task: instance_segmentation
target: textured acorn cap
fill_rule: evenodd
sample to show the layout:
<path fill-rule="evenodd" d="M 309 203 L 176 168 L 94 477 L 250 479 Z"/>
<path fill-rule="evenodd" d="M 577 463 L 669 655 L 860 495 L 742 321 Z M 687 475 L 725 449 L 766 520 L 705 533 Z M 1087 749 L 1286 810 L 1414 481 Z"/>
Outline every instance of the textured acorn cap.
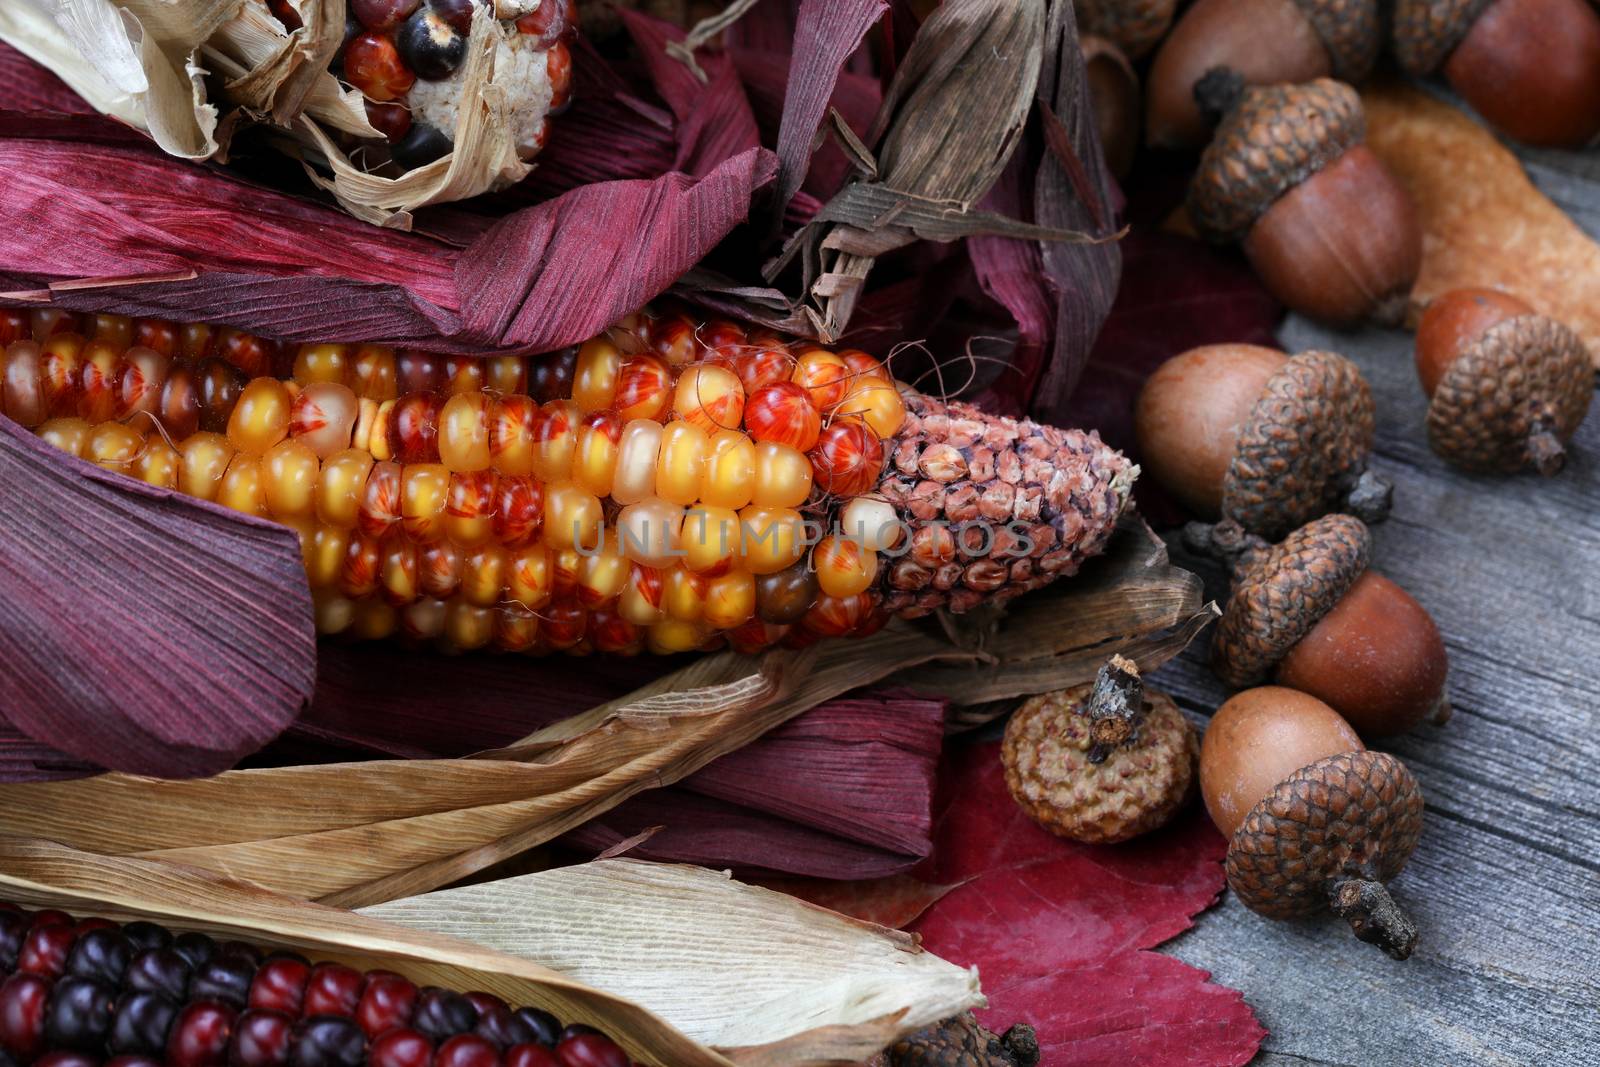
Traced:
<path fill-rule="evenodd" d="M 1224 243 L 1241 241 L 1255 222 L 1278 198 L 1328 165 L 1365 137 L 1365 118 L 1358 94 L 1350 86 L 1326 77 L 1302 84 L 1247 87 L 1227 112 L 1202 157 L 1188 194 L 1188 213 L 1197 230 L 1209 240 Z M 1204 106 L 1214 90 L 1226 100 L 1240 91 L 1237 82 L 1230 83 L 1227 72 L 1212 71 L 1195 86 Z"/>
<path fill-rule="evenodd" d="M 1084 31 L 1111 40 L 1130 58 L 1138 58 L 1155 46 L 1167 32 L 1172 23 L 1177 0 L 1080 0 L 1075 6 L 1078 24 Z"/>
<path fill-rule="evenodd" d="M 1375 435 L 1375 407 L 1369 387 L 1357 367 L 1350 360 L 1331 352 L 1309 351 L 1294 356 L 1268 382 L 1237 437 L 1234 456 L 1224 477 L 1221 514 L 1262 537 L 1275 539 L 1315 517 L 1342 507 L 1363 478 Z M 1378 508 L 1363 516 L 1377 522 L 1387 508 Z"/>
<path fill-rule="evenodd" d="M 1524 315 L 1497 323 L 1464 349 L 1446 369 L 1432 397 L 1427 417 L 1429 440 L 1435 451 L 1452 463 L 1468 471 L 1512 473 L 1530 466 L 1549 476 L 1560 470 L 1566 456 L 1563 447 L 1583 421 L 1593 394 L 1593 374 L 1589 355 L 1581 340 L 1565 325 L 1540 315 Z"/>
<path fill-rule="evenodd" d="M 1334 607 L 1367 568 L 1370 555 L 1370 532 L 1359 519 L 1336 514 L 1313 521 L 1288 536 L 1283 542 L 1244 560 L 1213 643 L 1213 663 L 1216 673 L 1230 687 L 1242 689 L 1264 682 L 1278 663 Z"/>
<path fill-rule="evenodd" d="M 1381 49 L 1383 34 L 1376 0 L 1295 0 L 1296 5 L 1317 32 L 1332 61 L 1334 76 L 1343 81 L 1353 82 L 1363 80 L 1371 73 Z"/>
<path fill-rule="evenodd" d="M 1414 777 L 1400 760 L 1386 753 L 1359 751 L 1328 756 L 1292 774 L 1251 810 L 1230 841 L 1225 868 L 1229 885 L 1247 907 L 1268 917 L 1287 918 L 1330 908 L 1350 921 L 1359 938 L 1377 943 L 1398 960 L 1408 957 L 1415 944 L 1416 929 L 1383 890 L 1383 884 L 1399 874 L 1415 849 L 1422 830 L 1423 797 Z"/>
<path fill-rule="evenodd" d="M 1095 721 L 1085 712 L 1095 685 L 1085 685 L 1032 698 L 1013 714 L 1005 732 L 1002 751 L 1006 782 L 1015 801 L 1037 822 L 1059 836 L 1090 843 L 1116 843 L 1152 831 L 1167 823 L 1191 793 L 1199 751 L 1198 736 L 1169 696 L 1155 691 L 1143 691 L 1143 714 L 1130 739 L 1105 751 L 1103 761 L 1096 762 Z"/>
<path fill-rule="evenodd" d="M 1041 1057 L 1034 1029 L 1026 1024 L 1017 1024 L 998 1037 L 980 1025 L 970 1013 L 965 1013 L 902 1039 L 868 1062 L 866 1067 L 1036 1067 Z"/>
<path fill-rule="evenodd" d="M 1394 10 L 1392 35 L 1394 55 L 1404 70 L 1415 76 L 1425 76 L 1437 70 L 1466 36 L 1475 22 L 1493 0 L 1397 0 Z"/>

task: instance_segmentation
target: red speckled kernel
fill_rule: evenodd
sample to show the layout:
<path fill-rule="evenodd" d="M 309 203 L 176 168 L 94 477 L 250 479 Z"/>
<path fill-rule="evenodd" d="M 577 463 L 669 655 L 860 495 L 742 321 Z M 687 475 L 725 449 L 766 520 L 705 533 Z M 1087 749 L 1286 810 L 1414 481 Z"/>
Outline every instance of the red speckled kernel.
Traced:
<path fill-rule="evenodd" d="M 746 348 L 736 357 L 735 368 L 748 395 L 765 386 L 789 380 L 795 366 L 795 361 L 791 353 L 780 345 L 764 345 L 753 348 Z"/>
<path fill-rule="evenodd" d="M 397 102 L 378 102 L 367 98 L 364 102 L 367 119 L 372 126 L 390 142 L 399 142 L 409 131 L 412 124 L 412 113 L 404 104 Z"/>
<path fill-rule="evenodd" d="M 434 1049 L 428 1038 L 412 1029 L 392 1029 L 373 1039 L 368 1052 L 368 1067 L 431 1067 Z"/>
<path fill-rule="evenodd" d="M 817 443 L 821 428 L 821 415 L 811 401 L 808 390 L 793 382 L 784 381 L 761 387 L 749 397 L 744 410 L 745 428 L 755 440 L 783 444 L 803 452 L 811 450 Z"/>
<path fill-rule="evenodd" d="M 222 1067 L 226 1062 L 235 1016 L 233 1010 L 219 1003 L 202 1001 L 187 1006 L 178 1015 L 169 1033 L 165 1062 L 170 1067 Z"/>
<path fill-rule="evenodd" d="M 839 497 L 853 497 L 869 490 L 876 485 L 882 469 L 884 455 L 882 443 L 864 422 L 852 418 L 836 420 L 822 430 L 815 446 L 809 453 L 813 466 L 815 483 L 825 491 Z"/>
<path fill-rule="evenodd" d="M 551 46 L 546 56 L 547 73 L 552 87 L 551 111 L 558 113 L 571 102 L 571 86 L 572 64 L 570 50 L 564 42 L 559 41 Z"/>
<path fill-rule="evenodd" d="M 353 1016 L 360 1001 L 365 983 L 364 974 L 352 968 L 337 964 L 326 963 L 318 965 L 313 969 L 304 993 L 303 1012 L 306 1017 L 321 1015 Z"/>
<path fill-rule="evenodd" d="M 623 367 L 619 377 L 614 403 L 617 414 L 624 424 L 636 418 L 642 418 L 660 421 L 673 397 L 673 375 L 666 362 L 654 356 L 644 355 L 629 360 Z"/>
<path fill-rule="evenodd" d="M 391 413 L 388 425 L 388 447 L 394 460 L 403 464 L 439 462 L 438 438 L 441 401 L 436 392 L 409 393 L 397 401 Z"/>
<path fill-rule="evenodd" d="M 357 35 L 346 47 L 344 54 L 344 77 L 368 98 L 381 103 L 397 100 L 408 92 L 415 83 L 415 75 L 405 64 L 392 38 L 383 34 L 368 32 Z"/>
<path fill-rule="evenodd" d="M 834 353 L 820 349 L 812 349 L 800 355 L 795 364 L 791 379 L 806 388 L 810 394 L 812 402 L 819 410 L 828 413 L 844 399 L 852 379 L 852 375 L 845 361 Z"/>
<path fill-rule="evenodd" d="M 257 972 L 249 991 L 248 1006 L 252 1009 L 281 1012 L 291 1016 L 298 1016 L 301 1010 L 305 988 L 311 973 L 309 965 L 299 960 L 279 957 L 266 962 Z"/>
<path fill-rule="evenodd" d="M 33 1059 L 44 1050 L 44 1020 L 52 984 L 49 980 L 33 974 L 16 974 L 9 978 L 0 989 L 0 1047 L 17 1060 L 25 1063 Z"/>
<path fill-rule="evenodd" d="M 18 972 L 54 979 L 63 974 L 67 957 L 77 937 L 77 932 L 72 926 L 62 922 L 50 922 L 40 925 L 40 919 L 36 915 L 33 927 L 24 942 L 19 953 L 16 968 Z"/>

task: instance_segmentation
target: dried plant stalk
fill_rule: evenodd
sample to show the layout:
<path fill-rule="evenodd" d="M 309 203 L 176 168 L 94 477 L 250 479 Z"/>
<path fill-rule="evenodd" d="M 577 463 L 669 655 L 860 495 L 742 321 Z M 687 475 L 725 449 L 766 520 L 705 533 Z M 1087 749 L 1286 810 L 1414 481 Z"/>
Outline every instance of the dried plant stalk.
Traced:
<path fill-rule="evenodd" d="M 534 888 L 526 879 L 475 887 L 473 900 L 455 900 L 462 913 L 454 924 L 429 920 L 442 902 L 430 897 L 390 905 L 395 921 L 305 903 L 179 865 L 80 852 L 52 842 L 0 835 L 0 899 L 122 920 L 146 919 L 364 968 L 385 967 L 422 984 L 491 992 L 512 1003 L 540 1006 L 564 1019 L 596 1025 L 622 1043 L 636 1060 L 662 1067 L 756 1067 L 767 1064 L 821 1065 L 861 1059 L 927 1020 L 983 1003 L 974 974 L 920 951 L 904 935 L 836 915 L 701 869 L 612 861 L 546 872 Z M 813 1013 L 802 1017 L 789 1004 L 755 1005 L 724 990 L 769 988 L 775 937 L 785 939 L 789 994 L 804 993 Z M 704 1033 L 722 1033 L 735 1040 L 722 1050 L 689 1034 L 635 997 L 645 993 Z M 469 931 L 493 925 L 497 937 L 465 941 L 439 933 L 446 925 Z M 568 963 L 609 981 L 605 991 L 576 974 L 553 970 L 539 961 Z M 694 954 L 682 952 L 684 921 L 698 916 Z M 722 1013 L 737 1014 L 738 1023 L 717 1024 Z M 537 944 L 537 955 L 505 950 Z"/>
<path fill-rule="evenodd" d="M 355 907 L 436 889 L 555 837 L 644 789 L 670 784 L 815 704 L 909 668 L 936 662 L 978 664 L 991 685 L 1006 689 L 1012 671 L 1033 678 L 1042 662 L 1117 646 L 1148 668 L 1175 649 L 1159 632 L 1180 625 L 1201 609 L 1198 584 L 1182 571 L 1158 568 L 1149 578 L 1167 593 L 1140 592 L 1124 601 L 1116 584 L 1061 582 L 1028 597 L 1031 621 L 1013 630 L 1002 622 L 983 643 L 898 622 L 870 638 L 751 658 L 726 653 L 704 657 L 624 698 L 556 724 L 498 752 L 467 760 L 404 760 L 236 771 L 200 781 L 167 781 L 114 774 L 76 781 L 0 786 L 0 823 L 11 832 L 57 840 L 90 852 L 172 859 L 307 899 Z M 1126 524 L 1107 550 L 1112 559 L 1151 560 L 1148 530 Z"/>

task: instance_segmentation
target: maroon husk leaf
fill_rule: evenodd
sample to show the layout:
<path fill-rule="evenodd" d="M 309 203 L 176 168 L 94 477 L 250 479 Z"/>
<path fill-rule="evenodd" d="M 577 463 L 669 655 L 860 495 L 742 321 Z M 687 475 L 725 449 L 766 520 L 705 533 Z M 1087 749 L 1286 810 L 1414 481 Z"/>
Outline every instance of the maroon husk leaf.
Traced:
<path fill-rule="evenodd" d="M 96 773 L 99 769 L 26 735 L 8 722 L 0 718 L 0 783 L 43 781 L 81 777 Z"/>
<path fill-rule="evenodd" d="M 118 770 L 171 777 L 218 773 L 282 732 L 310 698 L 317 655 L 311 604 L 297 540 L 292 530 L 107 472 L 57 451 L 11 421 L 0 418 L 0 484 L 7 488 L 0 524 L 0 706 L 16 731 L 78 759 Z"/>
<path fill-rule="evenodd" d="M 95 114 L 94 109 L 58 77 L 7 43 L 0 41 L 0 85 L 6 86 L 6 92 L 0 99 L 0 108 L 11 111 L 28 112 L 53 112 L 88 115 Z"/>

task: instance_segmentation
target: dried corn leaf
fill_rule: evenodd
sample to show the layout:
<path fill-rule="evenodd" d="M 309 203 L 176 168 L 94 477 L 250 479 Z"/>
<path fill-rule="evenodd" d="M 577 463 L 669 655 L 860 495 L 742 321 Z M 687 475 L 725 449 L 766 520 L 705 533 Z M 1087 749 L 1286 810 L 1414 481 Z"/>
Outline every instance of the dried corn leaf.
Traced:
<path fill-rule="evenodd" d="M 519 956 L 647 1006 L 690 1037 L 725 1051 L 735 1062 L 785 1064 L 824 1059 L 823 1047 L 813 1045 L 823 1028 L 834 1030 L 825 1048 L 827 1062 L 857 1063 L 907 1033 L 981 1003 L 975 974 L 920 951 L 913 938 L 811 906 L 784 894 L 738 883 L 704 868 L 650 864 L 626 859 L 601 861 L 399 900 L 366 909 L 364 913 L 398 925 L 445 934 Z M 791 1032 L 802 1036 L 771 1050 L 773 1032 Z"/>
<path fill-rule="evenodd" d="M 630 695 L 554 724 L 479 759 L 392 761 L 234 771 L 203 781 L 177 782 L 112 775 L 80 781 L 0 786 L 0 826 L 100 853 L 146 855 L 188 863 L 303 897 L 352 906 L 387 900 L 443 886 L 560 835 L 644 789 L 670 784 L 818 703 L 901 670 L 935 661 L 983 663 L 991 691 L 1018 688 L 1017 676 L 1036 677 L 1041 663 L 1076 661 L 1118 647 L 1150 667 L 1171 643 L 1130 641 L 1131 634 L 1177 625 L 1200 609 L 1198 587 L 1176 570 L 1152 578 L 1174 586 L 1166 597 L 1144 594 L 1126 605 L 1113 584 L 1064 581 L 1032 594 L 1030 608 L 1051 624 L 1027 623 L 1012 637 L 1001 622 L 987 650 L 958 644 L 948 636 L 899 622 L 869 638 L 772 653 L 756 660 L 728 653 L 704 657 Z M 1132 558 L 1135 569 L 1152 561 L 1145 533 L 1124 527 L 1107 550 L 1114 559 Z M 1026 654 L 1014 660 L 993 652 L 1017 648 Z"/>
<path fill-rule="evenodd" d="M 515 955 L 427 930 L 429 924 L 403 923 L 308 904 L 177 865 L 83 853 L 54 843 L 0 835 L 0 898 L 124 920 L 145 919 L 360 966 L 392 969 L 422 984 L 489 991 L 511 1002 L 541 1006 L 565 1019 L 597 1025 L 620 1041 L 637 1060 L 660 1067 L 754 1067 L 770 1063 L 826 1065 L 840 1048 L 881 1047 L 914 1020 L 956 1004 L 982 1003 L 972 975 L 915 949 L 900 935 L 796 904 L 776 894 L 738 885 L 713 872 L 612 862 L 552 872 L 542 884 L 545 907 L 556 913 L 539 928 L 539 949 L 546 961 L 577 961 L 592 973 L 616 974 L 637 989 L 677 989 L 661 1003 L 690 1019 L 715 1018 L 718 1011 L 742 1011 L 741 1049 L 713 1050 L 609 983 L 604 991 L 570 970 L 559 974 L 528 954 Z M 805 987 L 817 1016 L 801 1020 L 780 1009 L 751 1013 L 747 999 L 697 1006 L 690 997 L 712 971 L 724 982 L 766 981 L 764 935 L 780 931 L 792 940 L 790 988 Z M 688 912 L 700 918 L 695 943 L 707 973 L 689 970 L 678 934 Z M 856 991 L 885 1006 L 888 1019 L 862 1018 Z M 394 906 L 415 916 L 430 907 L 426 898 Z M 855 987 L 834 984 L 840 972 L 855 977 Z M 532 930 L 534 908 L 517 925 Z M 914 989 L 901 985 L 906 974 L 919 978 Z M 499 904 L 522 912 L 531 901 Z M 728 919 L 708 925 L 708 914 Z"/>
<path fill-rule="evenodd" d="M 1363 94 L 1370 146 L 1407 187 L 1420 214 L 1425 236 L 1422 270 L 1411 294 L 1411 322 L 1429 301 L 1450 290 L 1466 287 L 1494 288 L 1513 293 L 1541 312 L 1575 328 L 1600 367 L 1600 246 L 1532 184 L 1517 158 L 1486 129 L 1461 111 L 1415 88 L 1391 84 L 1369 89 Z"/>

